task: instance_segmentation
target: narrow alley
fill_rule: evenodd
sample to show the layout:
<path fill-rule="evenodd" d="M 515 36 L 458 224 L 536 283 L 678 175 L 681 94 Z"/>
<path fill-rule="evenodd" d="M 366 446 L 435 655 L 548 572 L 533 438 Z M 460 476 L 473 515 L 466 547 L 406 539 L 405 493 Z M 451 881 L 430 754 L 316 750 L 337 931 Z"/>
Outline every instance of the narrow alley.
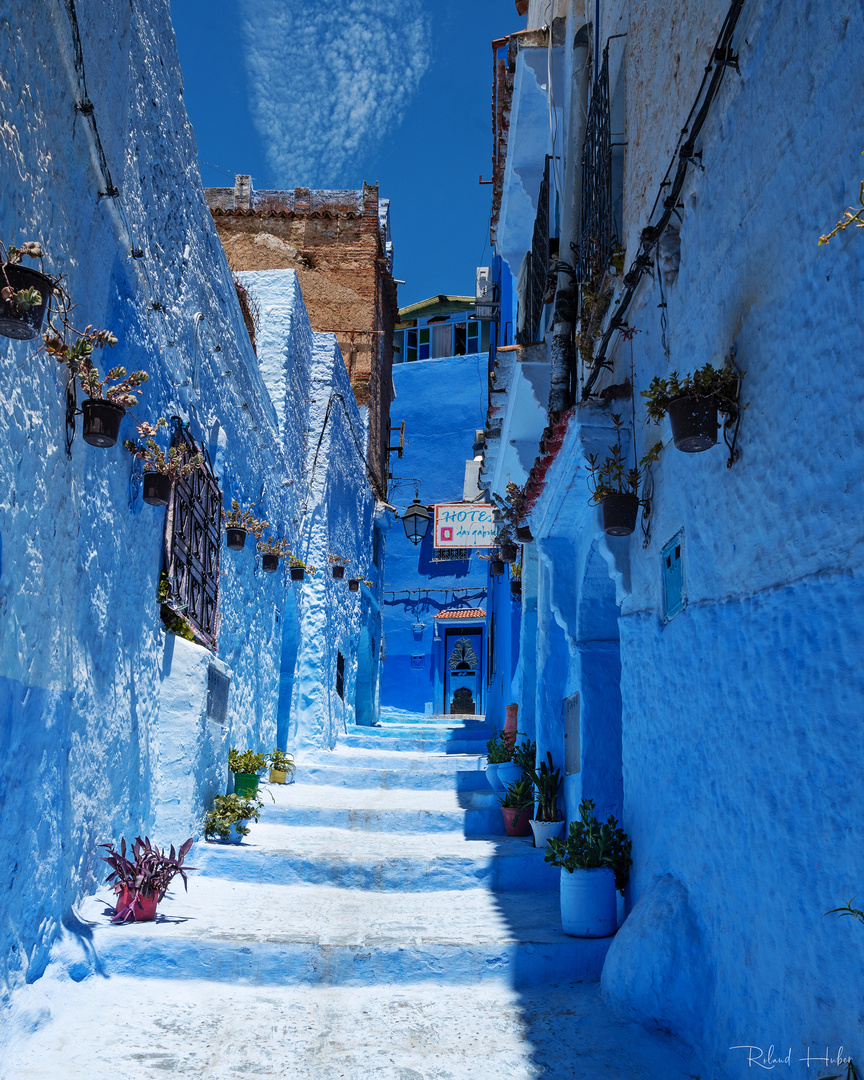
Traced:
<path fill-rule="evenodd" d="M 105 915 L 112 895 L 104 888 L 77 908 L 78 923 L 69 926 L 52 973 L 18 995 L 16 1025 L 22 1031 L 38 1020 L 40 1028 L 6 1051 L 17 1077 L 111 1080 L 128 1076 L 156 1078 L 168 1072 L 215 1080 L 254 1075 L 325 1080 L 341 1077 L 389 1080 L 502 1077 L 559 1080 L 691 1080 L 699 1071 L 688 1067 L 675 1040 L 616 1019 L 600 1000 L 597 979 L 610 939 L 576 939 L 561 933 L 557 874 L 529 840 L 496 836 L 501 810 L 482 770 L 491 724 L 476 716 L 456 723 L 392 712 L 379 727 L 345 735 L 333 752 L 316 752 L 298 767 L 296 784 L 267 786 L 261 820 L 240 846 L 198 842 L 191 851 L 189 893 L 174 887 L 155 921 L 113 926 Z"/>

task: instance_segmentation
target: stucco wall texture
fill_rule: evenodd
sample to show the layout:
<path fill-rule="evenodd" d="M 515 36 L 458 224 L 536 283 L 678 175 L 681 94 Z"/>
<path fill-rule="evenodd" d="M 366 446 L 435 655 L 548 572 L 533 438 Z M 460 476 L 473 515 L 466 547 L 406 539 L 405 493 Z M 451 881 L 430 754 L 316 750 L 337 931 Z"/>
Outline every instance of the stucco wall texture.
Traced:
<path fill-rule="evenodd" d="M 295 646 L 305 606 L 341 607 L 320 576 L 308 595 L 281 575 L 263 575 L 250 543 L 240 554 L 221 549 L 219 669 L 232 677 L 226 727 L 205 720 L 200 696 L 190 703 L 176 679 L 206 687 L 207 651 L 163 634 L 156 597 L 165 511 L 144 505 L 130 484 L 131 458 L 119 444 L 110 451 L 87 446 L 78 434 L 67 457 L 64 443 L 65 390 L 55 362 L 23 342 L 0 339 L 0 477 L 0 774 L 2 846 L 7 871 L 0 923 L 3 989 L 41 975 L 63 923 L 74 932 L 71 904 L 105 877 L 97 844 L 144 831 L 166 846 L 189 835 L 161 835 L 160 821 L 194 830 L 207 792 L 225 775 L 227 746 L 272 749 L 281 710 L 290 708 L 294 685 L 287 686 L 282 642 Z M 120 343 L 100 360 L 150 372 L 138 406 L 124 419 L 120 439 L 134 437 L 134 420 L 178 416 L 209 454 L 227 505 L 233 496 L 256 507 L 295 548 L 302 547 L 304 518 L 321 512 L 303 487 L 309 438 L 319 436 L 307 403 L 313 377 L 347 387 L 347 374 L 331 339 L 314 341 L 292 275 L 293 341 L 282 346 L 281 363 L 258 366 L 243 322 L 230 272 L 201 192 L 192 133 L 186 116 L 168 4 L 78 0 L 76 28 L 67 5 L 18 6 L 15 20 L 0 20 L 0 148 L 5 179 L 0 192 L 0 236 L 7 244 L 38 239 L 78 306 L 74 322 L 113 328 Z M 345 457 L 331 480 L 319 465 L 318 480 L 353 506 L 364 470 Z M 358 561 L 372 514 L 368 499 L 353 527 L 347 510 L 337 530 L 340 545 L 351 532 Z M 298 714 L 292 736 L 308 730 L 333 741 L 320 715 Z M 348 635 L 349 616 L 340 612 L 340 641 Z M 320 697 L 328 708 L 332 673 Z"/>
<path fill-rule="evenodd" d="M 573 576 L 573 554 L 550 540 L 568 536 L 584 569 L 589 547 L 597 542 L 619 601 L 623 824 L 633 839 L 634 871 L 628 895 L 629 916 L 609 951 L 602 984 L 611 1003 L 645 1023 L 668 1028 L 700 1048 L 707 1076 L 738 1077 L 747 1064 L 741 1045 L 790 1049 L 793 1063 L 814 1046 L 861 1056 L 860 956 L 864 941 L 852 920 L 823 916 L 861 891 L 864 802 L 858 781 L 864 684 L 861 668 L 862 497 L 862 233 L 850 230 L 820 248 L 817 241 L 857 199 L 864 131 L 857 106 L 864 90 L 862 7 L 745 3 L 733 44 L 742 70 L 729 69 L 697 145 L 703 168 L 690 168 L 680 207 L 680 272 L 646 276 L 626 320 L 639 331 L 632 342 L 638 456 L 660 438 L 665 448 L 654 468 L 649 538 L 640 529 L 624 544 L 603 539 L 594 510 L 579 512 L 573 499 L 588 499 L 583 453 L 604 406 L 578 407 L 531 519 L 540 565 L 537 649 L 523 637 L 522 667 L 553 657 L 567 668 L 566 691 L 582 690 L 584 763 L 587 767 L 585 646 L 553 592 Z M 718 1 L 702 5 L 609 2 L 601 6 L 601 42 L 623 31 L 626 109 L 623 240 L 632 259 L 728 5 Z M 647 425 L 640 393 L 655 376 L 723 362 L 734 345 L 743 377 L 740 459 L 729 469 L 724 445 L 694 456 L 675 450 L 668 426 Z M 685 610 L 667 622 L 663 616 L 661 548 L 679 533 L 683 536 Z M 631 346 L 620 340 L 598 389 L 631 375 Z M 592 593 L 582 568 L 574 588 Z M 668 352 L 663 347 L 661 316 L 666 312 Z M 585 20 L 574 11 L 571 32 Z M 609 693 L 620 690 L 609 671 Z"/>

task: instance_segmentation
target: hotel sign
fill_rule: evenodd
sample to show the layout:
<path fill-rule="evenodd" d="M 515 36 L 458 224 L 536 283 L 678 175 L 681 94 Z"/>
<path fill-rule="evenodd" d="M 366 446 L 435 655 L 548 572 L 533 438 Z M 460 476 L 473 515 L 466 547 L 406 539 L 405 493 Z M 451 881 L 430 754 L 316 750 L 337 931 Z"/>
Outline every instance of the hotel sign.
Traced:
<path fill-rule="evenodd" d="M 491 505 L 472 503 L 454 503 L 450 504 L 436 504 L 434 520 L 434 548 L 487 548 L 492 547 L 500 527 L 493 519 L 494 509 Z"/>

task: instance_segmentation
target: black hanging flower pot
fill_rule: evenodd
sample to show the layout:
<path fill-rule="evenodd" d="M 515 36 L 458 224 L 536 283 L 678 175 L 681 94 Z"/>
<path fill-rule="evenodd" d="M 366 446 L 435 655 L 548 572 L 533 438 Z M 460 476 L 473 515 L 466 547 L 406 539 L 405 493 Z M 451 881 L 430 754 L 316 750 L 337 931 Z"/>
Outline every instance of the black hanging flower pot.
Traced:
<path fill-rule="evenodd" d="M 604 531 L 607 535 L 616 536 L 624 536 L 632 534 L 635 528 L 640 503 L 637 495 L 626 493 L 613 493 L 605 496 L 600 501 Z"/>
<path fill-rule="evenodd" d="M 35 269 L 19 264 L 5 264 L 0 275 L 0 290 L 10 286 L 15 292 L 32 288 L 40 294 L 41 303 L 27 308 L 23 307 L 13 299 L 0 299 L 0 334 L 14 339 L 23 340 L 33 339 L 39 334 L 54 284 L 50 278 Z"/>
<path fill-rule="evenodd" d="M 352 592 L 358 592 L 359 590 L 360 579 L 349 579 L 349 590 Z"/>
<path fill-rule="evenodd" d="M 504 574 L 505 565 L 503 560 L 493 560 L 491 562 L 491 572 L 493 575 L 500 576 Z"/>
<path fill-rule="evenodd" d="M 506 543 L 501 545 L 501 557 L 504 562 L 511 563 L 517 561 L 518 552 L 517 545 L 508 543 Z"/>
<path fill-rule="evenodd" d="M 332 577 L 337 580 L 340 580 L 344 578 L 345 569 L 344 565 L 334 565 L 331 567 L 332 573 Z"/>
<path fill-rule="evenodd" d="M 170 498 L 172 483 L 171 477 L 165 473 L 153 472 L 145 472 L 143 478 L 143 501 L 149 505 L 164 506 L 168 504 Z"/>
<path fill-rule="evenodd" d="M 517 596 L 521 596 L 522 590 L 522 586 L 521 579 L 512 579 L 510 582 L 510 590 L 512 595 Z"/>
<path fill-rule="evenodd" d="M 717 443 L 718 427 L 718 411 L 716 398 L 685 395 L 670 400 L 667 407 L 674 444 L 677 449 L 687 453 L 698 453 L 709 449 Z"/>
<path fill-rule="evenodd" d="M 305 576 L 305 567 L 290 566 L 290 571 L 291 581 L 303 581 Z"/>
<path fill-rule="evenodd" d="M 279 556 L 265 551 L 262 555 L 262 567 L 265 573 L 273 573 L 277 571 L 279 567 Z"/>
<path fill-rule="evenodd" d="M 88 398 L 82 402 L 83 424 L 83 438 L 88 444 L 103 448 L 113 447 L 117 441 L 122 420 L 126 409 L 105 399 Z"/>
<path fill-rule="evenodd" d="M 226 526 L 226 537 L 227 545 L 230 550 L 243 550 L 246 540 L 247 534 L 247 530 L 238 527 L 230 526 Z"/>
<path fill-rule="evenodd" d="M 533 542 L 533 536 L 528 526 L 520 526 L 516 528 L 516 538 L 521 543 L 529 543 Z"/>

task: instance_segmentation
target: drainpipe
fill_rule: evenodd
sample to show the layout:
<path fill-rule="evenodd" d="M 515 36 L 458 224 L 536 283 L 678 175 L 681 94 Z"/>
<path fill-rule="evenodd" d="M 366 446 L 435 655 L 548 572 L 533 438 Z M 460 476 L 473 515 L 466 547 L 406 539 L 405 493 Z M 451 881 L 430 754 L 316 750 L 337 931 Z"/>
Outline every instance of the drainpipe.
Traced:
<path fill-rule="evenodd" d="M 559 257 L 576 268 L 581 204 L 581 160 L 586 126 L 590 65 L 589 30 L 586 24 L 577 33 L 574 40 L 567 144 L 570 148 L 565 169 Z M 570 385 L 576 368 L 574 329 L 577 307 L 577 281 L 568 272 L 559 272 L 554 303 L 552 336 L 550 341 L 551 377 L 549 408 L 550 418 L 564 411 L 573 403 L 575 387 Z"/>

